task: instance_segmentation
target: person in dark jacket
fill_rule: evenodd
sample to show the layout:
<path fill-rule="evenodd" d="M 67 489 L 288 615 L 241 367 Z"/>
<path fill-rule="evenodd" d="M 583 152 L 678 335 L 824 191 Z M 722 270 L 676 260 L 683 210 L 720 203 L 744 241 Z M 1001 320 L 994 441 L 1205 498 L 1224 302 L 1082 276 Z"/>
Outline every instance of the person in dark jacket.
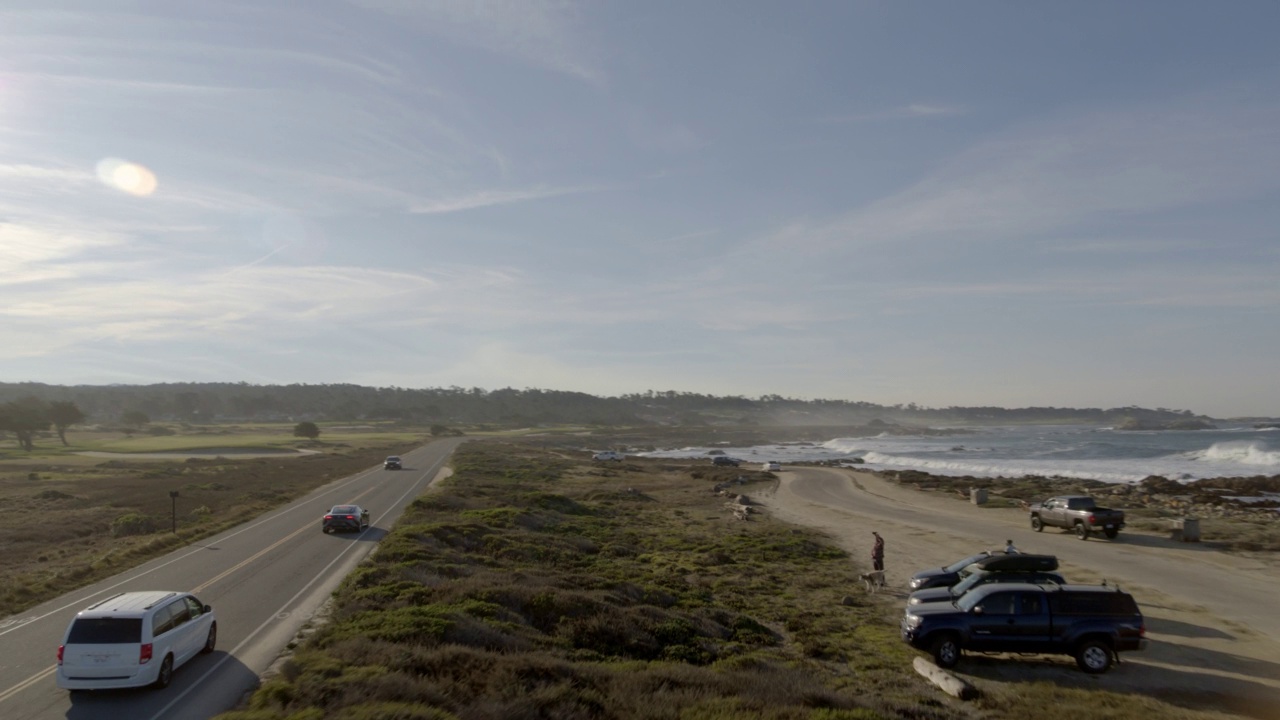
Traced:
<path fill-rule="evenodd" d="M 875 541 L 871 552 L 871 556 L 873 561 L 873 569 L 876 571 L 884 571 L 884 539 L 875 531 L 872 532 L 875 537 Z"/>

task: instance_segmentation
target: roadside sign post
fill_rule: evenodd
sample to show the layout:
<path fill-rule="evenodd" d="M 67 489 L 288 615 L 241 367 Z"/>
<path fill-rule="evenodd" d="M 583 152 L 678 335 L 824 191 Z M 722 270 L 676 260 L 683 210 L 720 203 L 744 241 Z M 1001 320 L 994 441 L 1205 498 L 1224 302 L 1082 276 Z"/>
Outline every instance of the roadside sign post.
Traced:
<path fill-rule="evenodd" d="M 169 492 L 172 502 L 172 532 L 176 535 L 176 501 L 179 496 L 179 491 L 174 490 Z"/>

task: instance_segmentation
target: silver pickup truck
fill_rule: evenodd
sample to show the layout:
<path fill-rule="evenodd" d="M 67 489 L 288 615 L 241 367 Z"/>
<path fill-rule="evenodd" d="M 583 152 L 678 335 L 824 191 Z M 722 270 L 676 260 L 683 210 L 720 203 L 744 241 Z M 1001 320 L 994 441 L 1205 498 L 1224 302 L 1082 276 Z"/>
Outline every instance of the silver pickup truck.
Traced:
<path fill-rule="evenodd" d="M 1032 529 L 1039 532 L 1046 526 L 1058 527 L 1073 530 L 1079 539 L 1086 541 L 1093 532 L 1101 531 L 1109 539 L 1114 539 L 1125 525 L 1125 515 L 1123 511 L 1104 508 L 1097 505 L 1092 497 L 1073 495 L 1052 497 L 1041 503 L 1029 505 L 1030 521 Z"/>

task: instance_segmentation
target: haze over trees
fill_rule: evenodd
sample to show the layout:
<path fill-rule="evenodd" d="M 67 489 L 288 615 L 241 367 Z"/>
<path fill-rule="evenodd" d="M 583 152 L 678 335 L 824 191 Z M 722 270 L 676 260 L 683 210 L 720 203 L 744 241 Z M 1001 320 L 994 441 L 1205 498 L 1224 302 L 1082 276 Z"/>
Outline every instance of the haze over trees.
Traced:
<path fill-rule="evenodd" d="M 51 422 L 49 414 L 49 406 L 44 400 L 34 396 L 26 396 L 0 405 L 0 430 L 13 433 L 19 446 L 26 451 L 32 451 L 34 447 L 33 437 L 35 433 L 49 429 Z"/>
<path fill-rule="evenodd" d="M 66 430 L 73 425 L 82 423 L 86 420 L 83 413 L 73 402 L 59 400 L 49 403 L 48 415 L 63 445 L 67 447 Z"/>
<path fill-rule="evenodd" d="M 822 426 L 865 425 L 875 421 L 913 425 L 1011 424 L 1038 422 L 1116 424 L 1129 417 L 1150 424 L 1210 418 L 1185 410 L 1158 408 L 957 407 L 929 408 L 912 403 L 888 405 L 846 400 L 804 400 L 769 394 L 754 398 L 700 394 L 669 390 L 600 397 L 578 392 L 535 389 L 429 388 L 371 387 L 348 384 L 253 385 L 246 383 L 173 383 L 146 385 L 62 386 L 33 383 L 0 383 L 0 403 L 12 403 L 28 397 L 45 403 L 70 402 L 83 411 L 84 422 L 105 423 L 119 422 L 140 427 L 154 418 L 166 422 L 205 423 L 231 421 L 315 422 L 326 421 L 401 421 L 420 425 L 496 424 L 508 426 L 570 424 L 626 426 L 643 425 L 789 425 Z"/>

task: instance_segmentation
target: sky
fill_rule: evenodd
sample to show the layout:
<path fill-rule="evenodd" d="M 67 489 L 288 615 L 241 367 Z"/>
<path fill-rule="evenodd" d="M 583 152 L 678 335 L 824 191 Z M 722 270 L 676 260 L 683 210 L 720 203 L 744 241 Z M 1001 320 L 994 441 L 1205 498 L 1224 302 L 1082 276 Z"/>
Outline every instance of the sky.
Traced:
<path fill-rule="evenodd" d="M 0 0 L 0 381 L 84 384 L 227 381 L 571 390 L 606 396 L 651 390 L 947 406 L 1167 407 L 1222 417 L 1280 416 L 1280 43 L 1280 5 L 1269 0 L 1217 3 L 1146 0 L 1055 3 L 882 1 L 256 0 Z"/>

